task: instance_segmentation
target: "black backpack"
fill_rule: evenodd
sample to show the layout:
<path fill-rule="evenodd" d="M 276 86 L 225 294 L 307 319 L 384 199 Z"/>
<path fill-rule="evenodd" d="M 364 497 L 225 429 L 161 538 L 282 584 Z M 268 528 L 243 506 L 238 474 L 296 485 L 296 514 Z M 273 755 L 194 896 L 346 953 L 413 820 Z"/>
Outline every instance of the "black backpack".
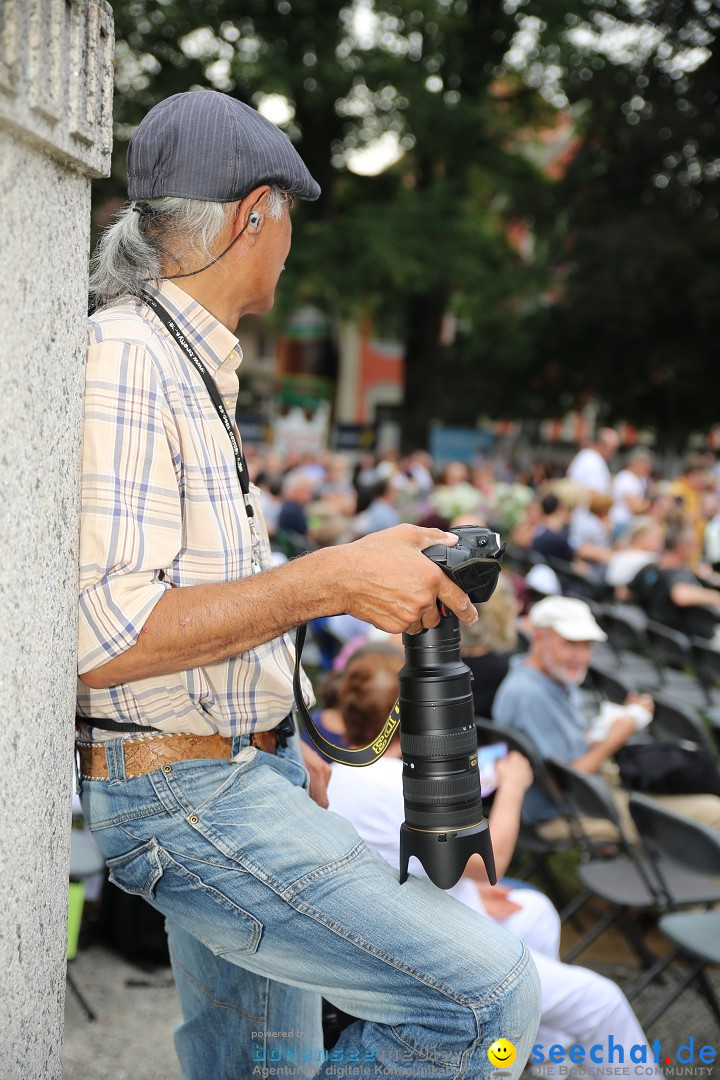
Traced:
<path fill-rule="evenodd" d="M 720 795 L 720 772 L 715 761 L 705 748 L 692 741 L 667 739 L 650 742 L 629 743 L 617 750 L 614 755 L 623 785 L 633 790 L 650 794 L 711 794 Z"/>

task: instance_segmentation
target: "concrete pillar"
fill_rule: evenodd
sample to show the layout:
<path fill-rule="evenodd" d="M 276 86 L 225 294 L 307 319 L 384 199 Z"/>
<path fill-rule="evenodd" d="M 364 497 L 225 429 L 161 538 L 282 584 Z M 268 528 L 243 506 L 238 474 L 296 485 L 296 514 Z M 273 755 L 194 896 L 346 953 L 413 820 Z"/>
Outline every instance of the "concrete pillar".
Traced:
<path fill-rule="evenodd" d="M 0 1074 L 4 1080 L 46 1080 L 60 1077 L 64 998 L 72 737 L 76 672 L 77 553 L 84 330 L 87 302 L 91 178 L 110 173 L 113 33 L 111 7 L 105 0 L 0 0 L 0 703 Z"/>

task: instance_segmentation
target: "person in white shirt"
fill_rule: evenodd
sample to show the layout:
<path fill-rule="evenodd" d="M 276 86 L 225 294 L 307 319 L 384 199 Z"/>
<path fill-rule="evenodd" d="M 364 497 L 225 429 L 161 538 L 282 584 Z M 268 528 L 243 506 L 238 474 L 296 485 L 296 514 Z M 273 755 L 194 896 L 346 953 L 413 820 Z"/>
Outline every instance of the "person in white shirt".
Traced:
<path fill-rule="evenodd" d="M 656 561 L 663 546 L 663 529 L 655 519 L 648 516 L 633 518 L 628 529 L 626 546 L 613 551 L 606 569 L 605 581 L 616 589 L 616 598 L 622 600 L 629 600 L 629 594 L 626 587 L 642 568 Z"/>
<path fill-rule="evenodd" d="M 648 494 L 650 479 L 654 463 L 654 457 L 651 451 L 644 447 L 638 447 L 631 453 L 626 466 L 615 477 L 612 483 L 613 506 L 610 512 L 610 518 L 616 532 L 625 527 L 633 517 L 646 513 L 649 505 Z"/>
<path fill-rule="evenodd" d="M 646 1046 L 647 1063 L 637 1075 L 660 1077 L 639 1024 L 624 994 L 614 982 L 580 966 L 563 964 L 559 959 L 560 920 L 550 900 L 535 889 L 489 885 L 480 855 L 471 856 L 462 879 L 448 892 L 462 903 L 501 924 L 522 939 L 532 954 L 541 982 L 542 1013 L 535 1045 L 545 1047 L 580 1043 L 585 1046 L 604 1041 L 611 1031 L 616 1044 Z M 351 822 L 365 842 L 394 867 L 399 868 L 399 832 L 404 816 L 400 739 L 396 736 L 382 759 L 367 769 L 335 764 L 328 787 L 329 808 Z M 404 658 L 399 650 L 373 651 L 365 648 L 351 656 L 337 694 L 349 746 L 361 746 L 370 743 L 378 734 L 398 695 L 398 674 Z M 512 753 L 497 765 L 497 790 L 489 820 L 498 877 L 505 873 L 516 843 L 524 794 L 533 776 L 523 755 Z M 545 1062 L 540 1067 L 543 1077 L 561 1076 L 563 1067 Z M 426 876 L 422 866 L 412 857 L 409 868 L 414 875 Z M 590 1075 L 602 1075 L 603 1067 L 584 1062 Z"/>
<path fill-rule="evenodd" d="M 619 444 L 619 436 L 613 428 L 600 428 L 594 443 L 578 452 L 572 460 L 567 470 L 567 477 L 587 489 L 605 494 L 611 494 L 612 476 L 608 463 L 617 451 Z"/>

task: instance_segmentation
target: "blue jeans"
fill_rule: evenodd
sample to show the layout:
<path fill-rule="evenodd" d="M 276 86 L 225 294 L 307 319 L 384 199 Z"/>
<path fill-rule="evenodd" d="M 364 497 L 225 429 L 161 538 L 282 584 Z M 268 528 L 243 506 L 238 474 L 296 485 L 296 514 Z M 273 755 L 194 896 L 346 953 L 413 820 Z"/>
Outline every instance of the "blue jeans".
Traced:
<path fill-rule="evenodd" d="M 186 761 L 127 780 L 119 739 L 107 743 L 109 780 L 83 781 L 81 796 L 86 819 L 107 859 L 111 880 L 125 891 L 141 895 L 167 917 L 173 967 L 184 1018 L 175 1038 L 185 1080 L 248 1080 L 252 1077 L 449 1077 L 455 1080 L 520 1075 L 530 1052 L 540 1015 L 539 984 L 532 960 L 519 940 L 422 879 L 413 877 L 400 886 L 397 871 L 366 847 L 348 821 L 317 806 L 306 793 L 307 773 L 291 747 L 272 756 L 249 746 L 247 736 L 234 740 L 235 761 Z M 344 1031 L 334 1050 L 325 1056 L 319 1022 L 319 994 L 359 1020 Z M 516 1063 L 502 1072 L 489 1064 L 487 1048 L 501 1036 L 517 1048 Z"/>

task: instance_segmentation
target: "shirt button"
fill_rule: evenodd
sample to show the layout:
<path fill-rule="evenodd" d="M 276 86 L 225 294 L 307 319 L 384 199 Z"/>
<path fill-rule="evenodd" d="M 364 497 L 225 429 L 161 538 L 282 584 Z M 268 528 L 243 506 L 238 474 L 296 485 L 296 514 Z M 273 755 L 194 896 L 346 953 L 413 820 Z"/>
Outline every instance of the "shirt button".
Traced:
<path fill-rule="evenodd" d="M 194 815 L 193 815 L 188 818 L 190 824 L 194 825 L 198 824 L 199 820 L 198 816 Z"/>

